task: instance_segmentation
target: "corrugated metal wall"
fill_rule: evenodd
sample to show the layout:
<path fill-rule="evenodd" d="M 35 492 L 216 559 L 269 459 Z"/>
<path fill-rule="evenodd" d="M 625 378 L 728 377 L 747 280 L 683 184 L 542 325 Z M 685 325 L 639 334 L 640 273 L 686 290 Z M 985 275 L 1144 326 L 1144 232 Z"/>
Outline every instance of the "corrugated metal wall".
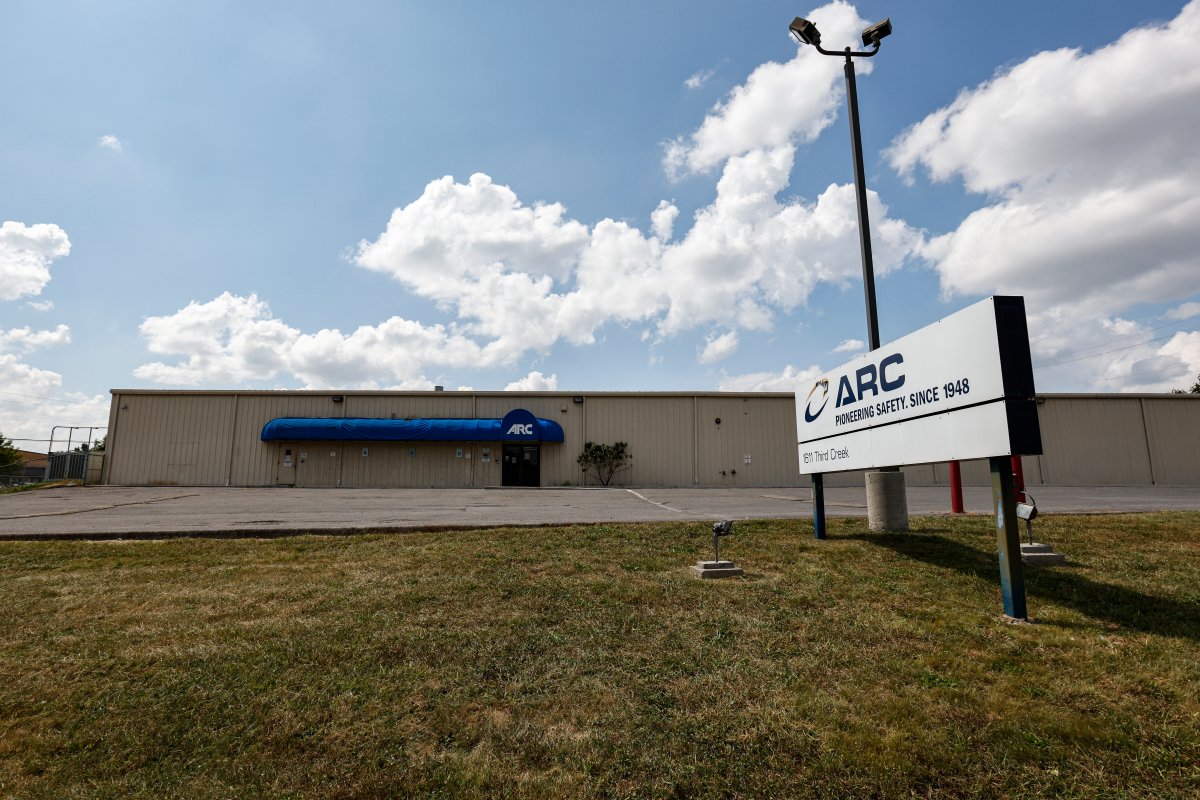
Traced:
<path fill-rule="evenodd" d="M 579 485 L 586 482 L 576 459 L 585 441 L 630 443 L 632 467 L 616 476 L 614 484 L 634 486 L 807 486 L 797 474 L 795 401 L 790 394 L 605 393 L 580 395 L 566 393 L 382 392 L 346 393 L 339 404 L 329 392 L 188 392 L 117 390 L 113 394 L 104 482 L 129 485 L 168 484 L 262 486 L 293 482 L 300 486 L 493 486 L 502 484 L 501 443 L 290 443 L 295 467 L 282 469 L 282 446 L 258 440 L 263 424 L 276 417 L 436 417 L 499 418 L 517 406 L 562 425 L 566 442 L 541 446 L 541 485 Z M 1046 395 L 1039 398 L 1039 414 L 1045 454 L 1023 458 L 1027 485 L 1200 485 L 1200 395 Z M 945 464 L 904 467 L 908 486 L 943 486 L 949 483 Z M 964 462 L 963 479 L 967 485 L 990 485 L 986 461 Z M 862 472 L 828 474 L 828 486 L 862 486 Z"/>
<path fill-rule="evenodd" d="M 1142 400 L 1154 481 L 1159 484 L 1200 486 L 1200 397 L 1190 403 L 1178 395 L 1170 398 L 1146 398 Z"/>
<path fill-rule="evenodd" d="M 234 409 L 237 398 L 231 395 L 163 395 L 155 397 L 113 395 L 114 411 L 110 416 L 117 419 L 116 431 L 110 434 L 115 446 L 106 452 L 112 453 L 123 446 L 132 448 L 136 457 L 106 459 L 104 481 L 111 483 L 142 485 L 225 485 L 230 461 L 230 447 L 234 440 Z"/>
<path fill-rule="evenodd" d="M 589 483 L 576 461 L 585 441 L 630 443 L 632 467 L 618 474 L 613 484 L 647 486 L 797 486 L 795 398 L 784 394 L 607 393 L 579 395 L 565 393 L 383 392 L 329 393 L 307 392 L 191 392 L 114 390 L 106 482 L 117 484 L 176 484 L 245 486 L 444 487 L 496 486 L 502 484 L 502 443 L 261 442 L 259 433 L 269 420 L 281 417 L 459 418 L 500 418 L 517 407 L 562 425 L 565 442 L 541 444 L 541 486 L 583 485 Z M 290 450 L 290 466 L 284 465 L 285 450 Z"/>
<path fill-rule="evenodd" d="M 632 459 L 630 468 L 615 475 L 613 483 L 617 485 L 644 486 L 650 485 L 695 486 L 695 452 L 694 397 L 664 397 L 655 402 L 622 402 L 622 398 L 593 396 L 585 402 L 586 423 L 583 440 L 610 444 L 619 441 L 627 442 Z M 574 463 L 574 483 L 582 477 L 580 467 Z M 579 455 L 577 451 L 572 454 L 572 461 Z"/>
<path fill-rule="evenodd" d="M 770 485 L 764 478 L 786 472 L 798 473 L 798 452 L 794 444 L 785 451 L 779 445 L 785 435 L 791 443 L 798 439 L 794 399 L 773 398 L 755 402 L 747 397 L 698 397 L 698 465 L 701 485 L 736 486 Z"/>
<path fill-rule="evenodd" d="M 1139 398 L 1098 402 L 1086 397 L 1074 398 L 1064 397 L 1039 405 L 1039 419 L 1042 429 L 1044 455 L 1040 459 L 1040 482 L 1061 485 L 1135 485 L 1152 483 L 1149 452 Z"/>

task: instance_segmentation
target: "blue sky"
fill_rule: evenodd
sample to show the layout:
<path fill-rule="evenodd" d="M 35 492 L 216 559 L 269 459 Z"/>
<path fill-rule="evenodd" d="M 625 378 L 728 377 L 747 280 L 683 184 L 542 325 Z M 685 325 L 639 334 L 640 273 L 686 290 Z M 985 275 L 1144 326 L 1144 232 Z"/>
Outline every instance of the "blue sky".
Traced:
<path fill-rule="evenodd" d="M 558 3 L 10 2 L 0 9 L 4 111 L 0 142 L 0 429 L 7 437 L 44 438 L 52 425 L 105 423 L 109 388 L 431 388 L 605 390 L 797 390 L 819 372 L 853 357 L 866 337 L 841 62 L 796 45 L 786 28 L 796 14 L 818 20 L 827 46 L 845 44 L 864 25 L 890 15 L 896 31 L 858 72 L 883 341 L 897 338 L 992 293 L 1025 294 L 1040 391 L 1161 391 L 1190 384 L 1200 372 L 1200 203 L 1188 189 L 1200 175 L 1193 137 L 1200 128 L 1200 8 L 1176 2 L 842 3 L 615 3 L 603 8 Z"/>

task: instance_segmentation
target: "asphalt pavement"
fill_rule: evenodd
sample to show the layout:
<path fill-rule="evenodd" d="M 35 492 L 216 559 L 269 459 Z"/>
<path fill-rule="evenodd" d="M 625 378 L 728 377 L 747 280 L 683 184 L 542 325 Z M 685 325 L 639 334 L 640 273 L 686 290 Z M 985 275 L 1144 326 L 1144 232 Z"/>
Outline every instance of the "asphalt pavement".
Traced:
<path fill-rule="evenodd" d="M 83 539 L 157 538 L 180 536 L 273 536 L 306 533 L 346 533 L 625 522 L 737 520 L 759 518 L 811 518 L 812 508 L 810 490 L 795 488 L 698 489 L 559 488 L 551 489 L 332 489 L 86 486 L 57 488 L 0 495 L 0 539 L 78 538 Z M 1200 510 L 1200 488 L 1151 487 L 1039 487 L 1032 491 L 1041 513 L 1101 513 Z M 829 516 L 866 517 L 865 491 L 858 487 L 826 489 L 826 511 Z M 949 514 L 949 493 L 946 487 L 908 487 L 909 515 Z M 992 514 L 990 487 L 964 487 L 967 513 Z"/>

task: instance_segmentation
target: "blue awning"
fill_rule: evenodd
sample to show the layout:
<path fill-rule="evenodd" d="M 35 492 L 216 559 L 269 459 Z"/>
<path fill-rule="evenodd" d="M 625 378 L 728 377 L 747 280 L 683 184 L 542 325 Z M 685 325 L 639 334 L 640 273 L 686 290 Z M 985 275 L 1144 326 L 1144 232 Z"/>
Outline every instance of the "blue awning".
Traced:
<path fill-rule="evenodd" d="M 264 441 L 501 441 L 512 437 L 504 435 L 501 419 L 436 419 L 314 418 L 277 418 L 267 423 L 262 430 L 260 438 Z M 520 437 L 526 441 L 564 442 L 563 431 L 559 423 L 535 417 L 533 435 Z"/>

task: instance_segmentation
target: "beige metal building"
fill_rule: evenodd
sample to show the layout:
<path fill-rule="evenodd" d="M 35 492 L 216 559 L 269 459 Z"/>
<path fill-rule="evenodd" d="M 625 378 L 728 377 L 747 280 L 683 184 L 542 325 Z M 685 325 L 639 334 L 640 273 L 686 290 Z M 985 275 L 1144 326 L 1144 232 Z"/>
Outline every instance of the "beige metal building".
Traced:
<path fill-rule="evenodd" d="M 795 401 L 791 393 L 358 392 L 113 390 L 103 480 L 113 484 L 154 485 L 409 487 L 477 487 L 507 485 L 586 485 L 576 460 L 585 441 L 630 443 L 632 466 L 613 481 L 626 486 L 711 487 L 807 486 L 798 473 Z M 1052 394 L 1037 397 L 1044 454 L 1023 458 L 1026 484 L 1076 486 L 1145 485 L 1200 486 L 1200 395 Z M 549 430 L 561 428 L 561 440 L 504 441 L 503 431 L 470 441 L 327 439 L 262 439 L 265 426 L 274 419 L 347 420 L 480 424 L 490 420 L 494 430 L 513 409 L 526 409 Z M 946 464 L 904 467 L 909 486 L 949 485 Z M 964 462 L 963 479 L 968 486 L 990 484 L 987 462 Z M 862 486 L 861 472 L 827 474 L 826 486 Z"/>
<path fill-rule="evenodd" d="M 632 466 L 615 477 L 614 484 L 645 486 L 798 486 L 795 403 L 792 393 L 653 393 L 297 391 L 201 391 L 113 390 L 103 482 L 126 485 L 176 485 L 341 487 L 478 487 L 508 485 L 590 485 L 576 461 L 586 440 L 601 443 L 628 442 Z M 509 436 L 513 423 L 501 430 L 501 422 L 520 409 L 530 412 L 528 432 Z M 269 424 L 274 420 L 299 421 L 295 424 Z"/>

